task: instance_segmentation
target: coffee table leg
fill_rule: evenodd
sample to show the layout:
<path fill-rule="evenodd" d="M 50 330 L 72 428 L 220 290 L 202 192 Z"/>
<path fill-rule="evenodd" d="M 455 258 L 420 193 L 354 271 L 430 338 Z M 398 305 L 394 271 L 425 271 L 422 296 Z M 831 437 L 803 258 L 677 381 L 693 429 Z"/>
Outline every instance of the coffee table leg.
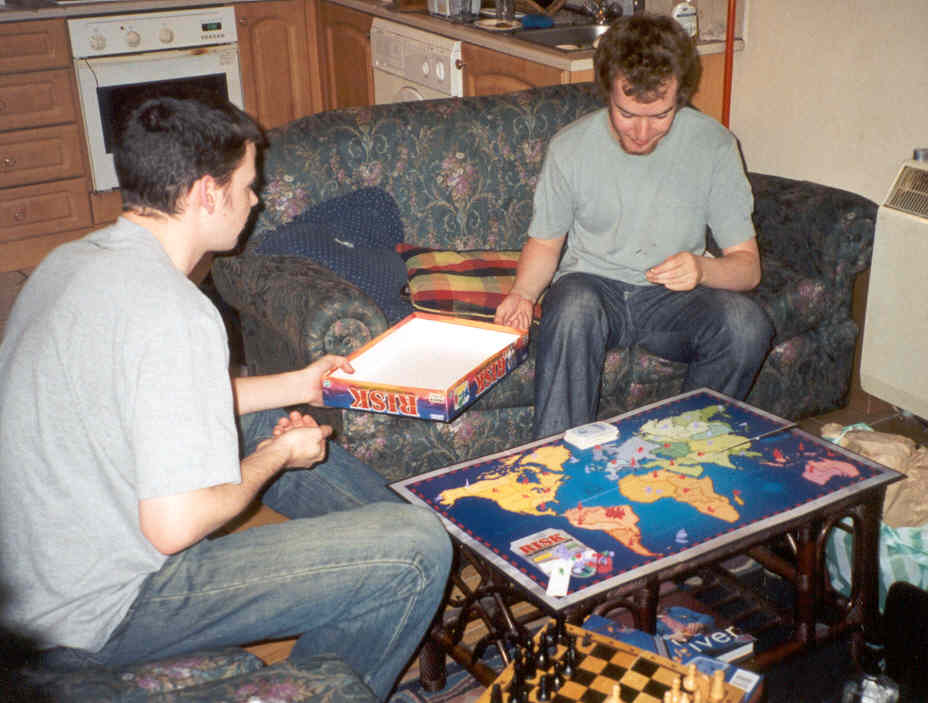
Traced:
<path fill-rule="evenodd" d="M 873 649 L 881 643 L 880 625 L 878 607 L 879 579 L 879 535 L 885 489 L 874 492 L 868 499 L 857 506 L 859 518 L 854 538 L 854 572 L 859 577 L 859 596 L 853 607 L 855 611 L 852 615 L 860 624 L 860 630 L 852 639 L 852 653 L 857 663 L 865 667 Z"/>
<path fill-rule="evenodd" d="M 432 632 L 425 640 L 420 650 L 419 657 L 419 672 L 420 684 L 425 691 L 435 692 L 444 688 L 447 682 L 447 677 L 444 648 L 436 640 L 437 633 Z"/>

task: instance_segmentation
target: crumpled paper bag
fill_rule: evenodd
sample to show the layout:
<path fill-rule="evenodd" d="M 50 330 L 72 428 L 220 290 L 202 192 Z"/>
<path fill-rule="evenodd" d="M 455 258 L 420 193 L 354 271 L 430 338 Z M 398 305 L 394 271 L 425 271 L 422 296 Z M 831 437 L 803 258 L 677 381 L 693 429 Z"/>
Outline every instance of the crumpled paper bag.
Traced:
<path fill-rule="evenodd" d="M 844 431 L 844 427 L 836 423 L 828 423 L 821 429 L 822 437 L 865 457 L 906 475 L 906 479 L 887 486 L 883 507 L 883 522 L 894 528 L 907 527 L 918 527 L 928 522 L 928 448 L 919 446 L 911 439 L 903 436 L 875 431 L 861 430 Z"/>

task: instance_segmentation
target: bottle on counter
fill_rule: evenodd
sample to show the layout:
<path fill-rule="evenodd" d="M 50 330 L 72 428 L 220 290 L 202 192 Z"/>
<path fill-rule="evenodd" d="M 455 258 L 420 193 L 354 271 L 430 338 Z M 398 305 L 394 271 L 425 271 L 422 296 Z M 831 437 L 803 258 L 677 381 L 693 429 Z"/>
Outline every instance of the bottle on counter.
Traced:
<path fill-rule="evenodd" d="M 698 14 L 695 5 L 687 0 L 683 0 L 673 6 L 671 15 L 679 23 L 691 38 L 695 39 L 698 33 Z"/>

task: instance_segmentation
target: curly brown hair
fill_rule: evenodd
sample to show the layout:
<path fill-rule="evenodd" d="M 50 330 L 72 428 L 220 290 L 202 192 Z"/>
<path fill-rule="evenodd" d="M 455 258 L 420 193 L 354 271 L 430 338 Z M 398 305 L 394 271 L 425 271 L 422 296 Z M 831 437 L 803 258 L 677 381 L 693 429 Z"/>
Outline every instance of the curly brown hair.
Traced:
<path fill-rule="evenodd" d="M 608 101 L 617 78 L 623 78 L 628 84 L 627 95 L 643 102 L 649 102 L 663 95 L 663 86 L 674 76 L 678 81 L 676 107 L 686 106 L 698 88 L 702 70 L 700 59 L 694 43 L 675 19 L 666 16 L 645 14 L 623 17 L 617 20 L 602 37 L 594 54 L 594 69 L 598 86 Z"/>

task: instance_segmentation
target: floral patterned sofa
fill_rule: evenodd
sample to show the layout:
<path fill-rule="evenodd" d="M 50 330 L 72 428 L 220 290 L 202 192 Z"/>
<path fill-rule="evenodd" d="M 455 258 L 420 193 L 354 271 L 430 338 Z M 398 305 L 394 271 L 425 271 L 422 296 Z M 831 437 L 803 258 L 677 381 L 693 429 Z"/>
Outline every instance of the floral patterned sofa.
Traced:
<path fill-rule="evenodd" d="M 211 276 L 223 299 L 239 313 L 248 369 L 262 373 L 294 369 L 326 353 L 349 353 L 388 327 L 384 316 L 369 296 L 329 269 L 303 257 L 260 255 L 255 251 L 264 236 L 316 204 L 372 185 L 391 193 L 399 209 L 405 243 L 454 250 L 521 248 L 531 216 L 533 190 L 549 138 L 560 128 L 602 104 L 592 84 L 549 87 L 508 95 L 430 101 L 337 110 L 305 118 L 272 132 L 263 160 L 262 207 L 240 252 L 214 260 Z M 747 401 L 783 417 L 796 419 L 839 407 L 848 391 L 858 330 L 851 316 L 853 277 L 869 265 L 877 205 L 861 196 L 813 183 L 749 173 L 756 200 L 754 217 L 763 258 L 764 278 L 753 295 L 769 314 L 777 330 L 773 346 Z M 393 480 L 496 451 L 530 439 L 534 361 L 533 356 L 450 424 L 362 412 L 327 410 L 340 444 Z M 679 393 L 685 367 L 634 348 L 609 351 L 602 383 L 600 417 L 607 417 Z"/>

